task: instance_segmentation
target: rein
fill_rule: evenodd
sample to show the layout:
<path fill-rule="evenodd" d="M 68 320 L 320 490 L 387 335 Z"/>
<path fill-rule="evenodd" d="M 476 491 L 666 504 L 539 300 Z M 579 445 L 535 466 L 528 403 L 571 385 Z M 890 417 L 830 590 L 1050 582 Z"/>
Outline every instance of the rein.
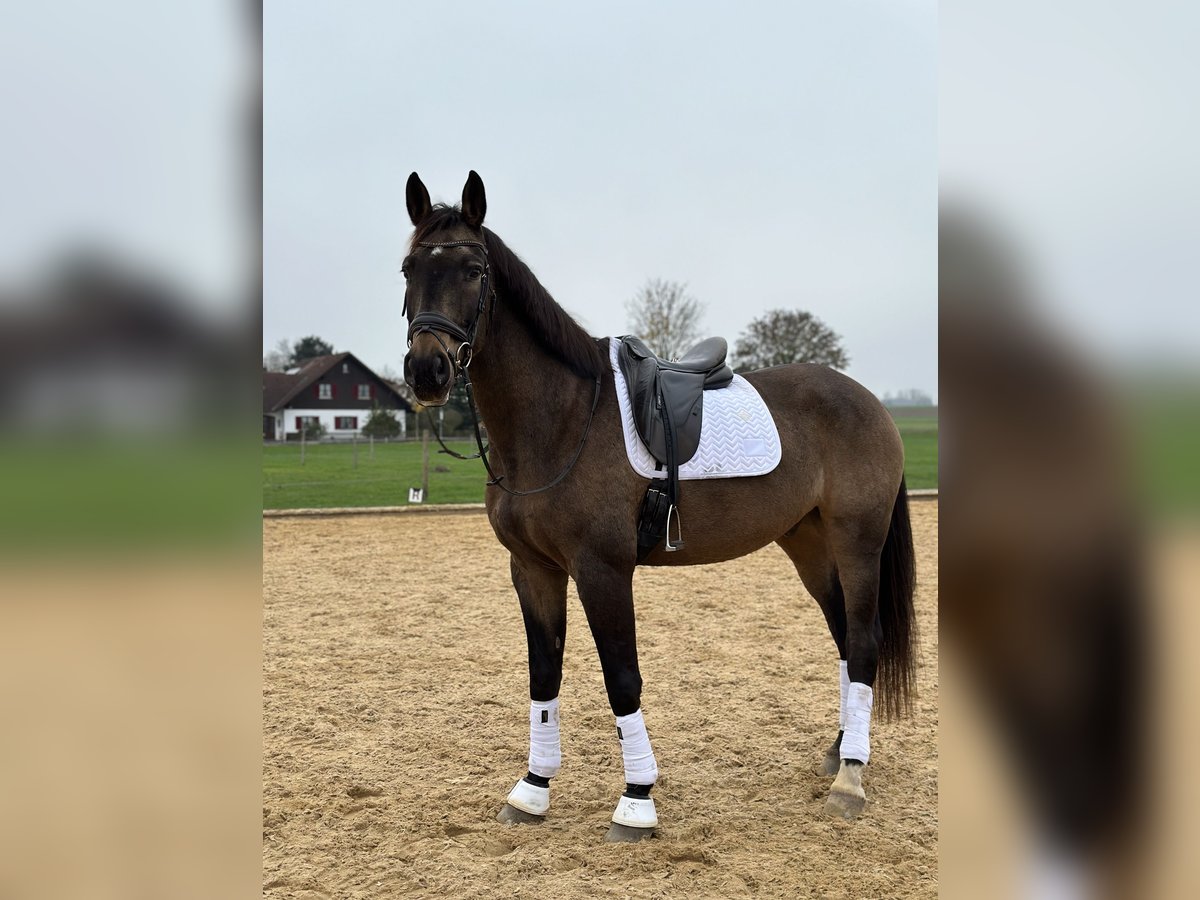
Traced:
<path fill-rule="evenodd" d="M 476 441 L 479 453 L 468 456 L 461 455 L 447 447 L 436 430 L 431 428 L 444 453 L 461 460 L 481 459 L 490 478 L 487 485 L 496 486 L 513 496 L 526 496 L 547 491 L 562 482 L 574 467 L 581 455 L 587 440 L 601 393 L 602 378 L 598 375 L 588 418 L 579 444 L 569 463 L 552 481 L 536 489 L 518 490 L 503 484 L 504 475 L 497 475 L 491 465 L 488 456 L 490 445 L 484 445 L 469 372 L 474 352 L 473 347 L 479 324 L 490 296 L 491 301 L 489 315 L 494 315 L 496 293 L 490 287 L 490 269 L 487 247 L 479 241 L 462 240 L 445 242 L 417 242 L 415 246 L 433 248 L 456 247 L 475 247 L 483 251 L 484 261 L 480 293 L 475 314 L 466 330 L 452 320 L 436 312 L 423 312 L 414 316 L 408 331 L 407 339 L 410 349 L 415 336 L 427 332 L 438 342 L 454 367 L 456 382 L 461 381 L 464 386 Z M 453 355 L 439 331 L 460 342 Z M 401 313 L 407 316 L 407 296 Z"/>
<path fill-rule="evenodd" d="M 468 455 L 461 454 L 446 445 L 434 425 L 432 417 L 427 408 L 425 414 L 430 430 L 441 448 L 438 452 L 452 457 L 459 460 L 467 461 L 484 458 L 481 453 L 476 453 Z M 481 449 L 485 452 L 490 449 L 490 445 Z"/>

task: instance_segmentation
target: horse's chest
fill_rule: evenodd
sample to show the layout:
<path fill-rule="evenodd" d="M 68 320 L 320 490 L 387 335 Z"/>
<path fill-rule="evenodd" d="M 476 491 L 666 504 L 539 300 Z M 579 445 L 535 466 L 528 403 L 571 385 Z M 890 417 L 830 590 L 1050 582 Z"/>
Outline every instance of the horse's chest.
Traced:
<path fill-rule="evenodd" d="M 549 545 L 550 541 L 543 526 L 545 516 L 538 516 L 538 503 L 530 502 L 533 498 L 512 498 L 506 494 L 487 503 L 489 520 L 498 539 L 511 553 L 523 558 L 534 556 L 542 557 L 554 553 Z"/>

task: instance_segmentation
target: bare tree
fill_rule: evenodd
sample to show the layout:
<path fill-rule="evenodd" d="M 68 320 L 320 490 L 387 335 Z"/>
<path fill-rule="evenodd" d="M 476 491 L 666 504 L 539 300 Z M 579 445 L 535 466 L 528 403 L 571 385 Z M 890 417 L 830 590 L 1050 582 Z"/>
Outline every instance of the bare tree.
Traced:
<path fill-rule="evenodd" d="M 667 359 L 676 359 L 699 339 L 700 322 L 705 306 L 686 292 L 686 284 L 658 279 L 649 279 L 633 299 L 627 302 L 626 307 L 632 333 L 641 338 L 656 354 Z"/>
<path fill-rule="evenodd" d="M 290 368 L 293 351 L 292 345 L 288 339 L 282 338 L 276 344 L 273 350 L 263 356 L 263 366 L 265 370 L 273 372 L 282 372 Z"/>
<path fill-rule="evenodd" d="M 808 311 L 775 309 L 752 321 L 736 342 L 734 353 L 736 371 L 741 372 L 771 366 L 795 363 L 815 363 L 843 370 L 849 365 L 849 357 L 841 343 L 841 337 Z"/>
<path fill-rule="evenodd" d="M 416 408 L 417 402 L 414 394 L 411 388 L 407 383 L 402 375 L 395 371 L 389 364 L 385 364 L 382 368 L 378 369 L 377 373 L 394 388 L 411 407 Z"/>

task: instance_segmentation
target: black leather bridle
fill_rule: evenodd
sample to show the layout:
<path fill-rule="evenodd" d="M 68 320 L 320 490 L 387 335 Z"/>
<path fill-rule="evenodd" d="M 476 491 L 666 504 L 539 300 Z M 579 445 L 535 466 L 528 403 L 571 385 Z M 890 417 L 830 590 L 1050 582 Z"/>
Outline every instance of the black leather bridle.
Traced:
<path fill-rule="evenodd" d="M 410 324 L 407 335 L 407 342 L 410 349 L 416 336 L 423 333 L 429 333 L 436 339 L 454 365 L 456 378 L 469 367 L 473 354 L 473 346 L 480 321 L 490 294 L 493 311 L 495 302 L 495 292 L 490 289 L 490 268 L 486 246 L 481 242 L 469 240 L 442 242 L 418 242 L 416 246 L 430 248 L 463 247 L 475 247 L 483 251 L 483 268 L 478 302 L 474 317 L 466 329 L 447 317 L 433 311 L 418 313 Z M 447 344 L 442 338 L 438 331 L 443 332 L 460 342 L 456 351 L 452 355 Z M 407 294 L 402 314 L 407 316 Z"/>
<path fill-rule="evenodd" d="M 537 494 L 553 488 L 567 476 L 577 462 L 585 445 L 599 400 L 602 381 L 601 376 L 596 378 L 594 395 L 582 438 L 571 460 L 555 479 L 541 487 L 525 491 L 513 489 L 502 483 L 503 475 L 496 475 L 487 456 L 491 445 L 484 446 L 469 370 L 474 354 L 474 344 L 480 321 L 486 308 L 494 315 L 496 295 L 490 284 L 490 269 L 487 247 L 481 242 L 470 240 L 441 242 L 416 242 L 414 246 L 427 248 L 474 247 L 483 251 L 483 268 L 479 298 L 474 316 L 466 328 L 437 312 L 422 312 L 414 316 L 407 333 L 407 342 L 410 349 L 415 337 L 426 332 L 437 341 L 452 362 L 455 380 L 463 382 L 472 419 L 473 428 L 479 453 L 469 456 L 461 455 L 447 447 L 436 430 L 431 428 L 445 453 L 461 460 L 481 459 L 490 478 L 487 485 L 494 485 L 514 496 Z M 460 342 L 453 355 L 439 331 Z M 407 316 L 407 291 L 402 314 Z"/>

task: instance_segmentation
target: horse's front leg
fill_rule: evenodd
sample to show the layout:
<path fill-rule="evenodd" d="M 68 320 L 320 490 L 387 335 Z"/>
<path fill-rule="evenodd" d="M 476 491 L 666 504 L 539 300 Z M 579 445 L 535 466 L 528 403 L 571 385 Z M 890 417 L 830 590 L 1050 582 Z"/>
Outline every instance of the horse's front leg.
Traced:
<path fill-rule="evenodd" d="M 512 579 L 519 598 L 527 635 L 530 680 L 530 747 L 527 773 L 515 785 L 498 817 L 501 822 L 541 822 L 548 811 L 550 802 L 549 781 L 561 768 L 558 696 L 561 683 L 566 624 L 566 599 L 567 573 L 537 564 L 524 564 L 511 557 Z"/>
<path fill-rule="evenodd" d="M 616 729 L 623 756 L 626 787 L 613 815 L 608 840 L 635 841 L 652 834 L 658 822 L 655 805 L 649 793 L 657 779 L 658 771 L 641 710 L 642 681 L 638 666 L 632 585 L 633 563 L 626 568 L 595 560 L 580 562 L 573 573 L 599 655 L 610 705 L 616 718 Z"/>

